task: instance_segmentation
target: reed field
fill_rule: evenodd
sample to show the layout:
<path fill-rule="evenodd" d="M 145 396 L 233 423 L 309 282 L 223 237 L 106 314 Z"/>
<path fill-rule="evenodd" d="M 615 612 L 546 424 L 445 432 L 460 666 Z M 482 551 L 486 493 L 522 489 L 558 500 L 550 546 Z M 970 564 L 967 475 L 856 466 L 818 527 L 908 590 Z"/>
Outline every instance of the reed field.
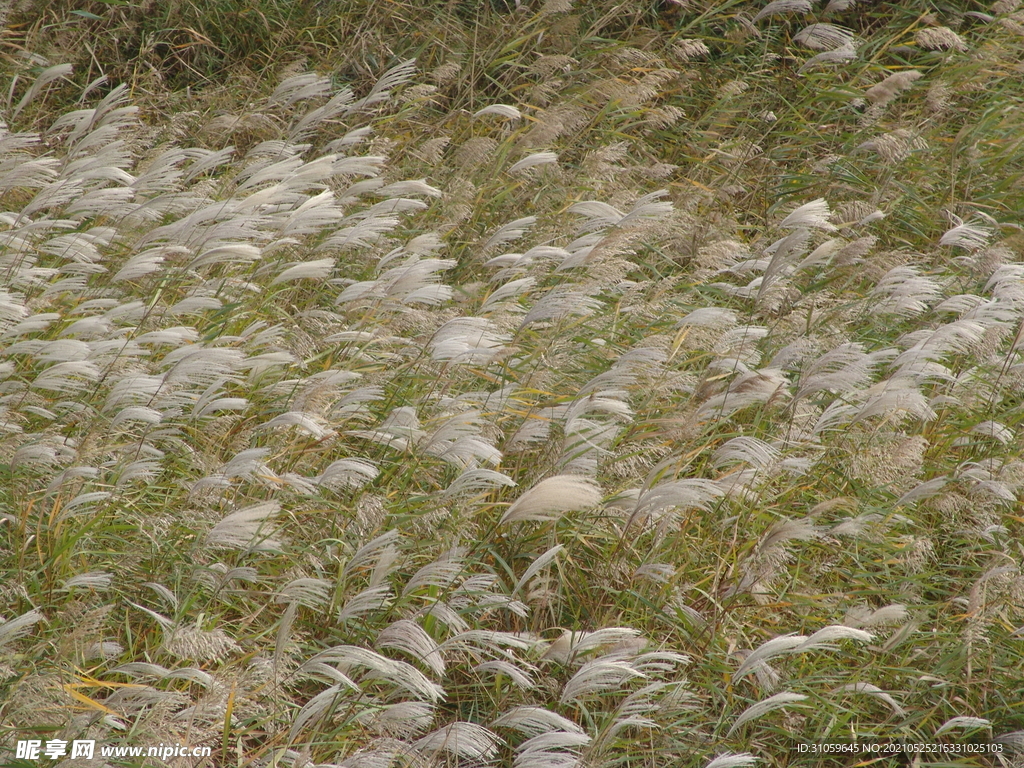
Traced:
<path fill-rule="evenodd" d="M 0 766 L 206 766 L 221 768 L 719 768 L 876 765 L 1024 767 L 1024 2 L 957 0 L 643 0 L 16 0 L 0 4 L 0 744 Z M 98 750 L 160 743 L 209 747 L 210 756 L 149 757 Z M 18 743 L 95 741 L 95 756 L 26 756 Z"/>

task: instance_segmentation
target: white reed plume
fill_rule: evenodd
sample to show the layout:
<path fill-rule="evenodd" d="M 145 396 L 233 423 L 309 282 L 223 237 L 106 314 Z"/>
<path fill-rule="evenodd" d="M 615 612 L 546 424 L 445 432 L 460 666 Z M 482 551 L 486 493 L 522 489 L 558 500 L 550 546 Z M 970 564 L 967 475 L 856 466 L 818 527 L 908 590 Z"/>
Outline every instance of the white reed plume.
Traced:
<path fill-rule="evenodd" d="M 45 620 L 43 614 L 37 610 L 33 609 L 17 617 L 4 621 L 0 622 L 0 647 L 26 635 L 36 623 Z"/>
<path fill-rule="evenodd" d="M 379 633 L 376 640 L 376 648 L 389 648 L 401 651 L 408 654 L 422 663 L 438 675 L 443 675 L 445 670 L 445 661 L 438 645 L 419 624 L 407 619 L 401 619 L 391 624 Z"/>
<path fill-rule="evenodd" d="M 414 614 L 414 618 L 429 618 L 446 626 L 450 632 L 464 632 L 469 631 L 469 624 L 459 613 L 443 600 L 437 600 L 422 608 Z M 448 650 L 451 646 L 444 649 Z"/>
<path fill-rule="evenodd" d="M 482 246 L 482 251 L 487 251 L 499 245 L 519 239 L 536 224 L 537 219 L 533 216 L 529 216 L 512 221 L 500 227 Z"/>
<path fill-rule="evenodd" d="M 854 36 L 852 32 L 844 28 L 828 23 L 815 23 L 804 28 L 793 37 L 793 41 L 812 49 L 821 50 L 833 50 L 854 47 Z"/>
<path fill-rule="evenodd" d="M 646 675 L 634 668 L 629 661 L 615 658 L 601 657 L 585 663 L 564 686 L 560 699 L 561 703 L 576 701 L 609 691 L 618 690 L 627 682 L 637 678 L 646 679 Z"/>
<path fill-rule="evenodd" d="M 626 370 L 616 371 L 612 370 L 602 381 L 595 382 L 592 378 L 582 389 L 590 390 L 587 394 L 583 394 L 571 403 L 565 413 L 565 420 L 567 425 L 579 417 L 595 413 L 619 418 L 621 420 L 627 420 L 633 417 L 633 411 L 623 399 L 628 394 L 624 391 L 619 389 L 605 389 L 594 391 L 600 384 L 611 383 L 613 378 L 618 378 L 620 383 L 631 383 L 635 379 L 635 375 Z"/>
<path fill-rule="evenodd" d="M 497 115 L 505 118 L 509 120 L 518 120 L 522 116 L 520 110 L 513 106 L 502 104 L 493 104 L 476 111 L 473 115 L 474 119 L 487 115 Z"/>
<path fill-rule="evenodd" d="M 17 105 L 11 110 L 11 117 L 16 118 L 30 103 L 36 99 L 42 90 L 51 83 L 62 78 L 69 78 L 73 70 L 72 64 L 58 64 L 46 68 L 38 75 Z M 11 83 L 11 92 L 13 95 L 14 83 Z"/>
<path fill-rule="evenodd" d="M 292 262 L 268 284 L 273 286 L 283 283 L 306 279 L 315 279 L 319 280 L 326 279 L 333 272 L 335 261 L 332 257 L 304 262 Z"/>
<path fill-rule="evenodd" d="M 231 480 L 238 479 L 252 479 L 259 475 L 274 475 L 262 460 L 271 452 L 266 448 L 258 448 L 256 449 L 247 449 L 240 452 L 227 462 L 216 472 L 196 482 L 193 486 L 193 493 L 206 487 L 221 488 L 231 487 Z"/>
<path fill-rule="evenodd" d="M 12 189 L 41 189 L 49 187 L 56 180 L 59 161 L 53 158 L 25 159 L 15 164 L 8 160 L 0 170 L 0 191 L 6 191 Z M 12 237 L 8 244 L 13 245 L 16 241 Z"/>
<path fill-rule="evenodd" d="M 772 0 L 754 16 L 753 21 L 756 22 L 764 18 L 775 15 L 803 13 L 810 13 L 812 9 L 812 4 L 810 0 Z"/>
<path fill-rule="evenodd" d="M 741 713 L 727 733 L 727 737 L 731 737 L 740 727 L 746 723 L 759 718 L 774 710 L 798 705 L 807 700 L 808 696 L 786 691 L 776 694 L 762 701 L 753 704 Z"/>
<path fill-rule="evenodd" d="M 567 211 L 581 215 L 589 219 L 580 228 L 580 232 L 586 232 L 605 229 L 609 227 L 624 227 L 637 224 L 643 221 L 663 218 L 674 210 L 671 202 L 659 202 L 660 198 L 667 195 L 667 190 L 659 190 L 638 199 L 627 214 L 608 204 L 598 201 L 585 201 L 571 205 Z"/>
<path fill-rule="evenodd" d="M 804 640 L 802 644 L 796 648 L 794 652 L 804 652 L 814 650 L 836 650 L 837 646 L 832 645 L 833 641 L 849 639 L 865 642 L 871 641 L 874 637 L 872 633 L 859 629 L 842 625 L 830 625 L 819 630 Z"/>
<path fill-rule="evenodd" d="M 313 665 L 320 664 L 331 665 L 344 674 L 351 676 L 354 670 L 361 669 L 366 670 L 363 676 L 364 680 L 386 681 L 421 701 L 436 702 L 444 698 L 444 690 L 414 667 L 406 662 L 390 659 L 368 649 L 349 645 L 339 645 L 328 649 L 316 655 L 299 667 L 300 672 Z"/>
<path fill-rule="evenodd" d="M 750 436 L 740 436 L 727 441 L 712 454 L 712 462 L 717 468 L 736 462 L 742 462 L 759 469 L 764 469 L 776 463 L 781 457 L 779 450 L 765 441 Z"/>
<path fill-rule="evenodd" d="M 902 717 L 906 715 L 906 711 L 892 696 L 873 684 L 862 682 L 843 685 L 834 690 L 835 693 L 863 693 L 874 697 L 882 701 L 890 707 L 895 715 Z"/>
<path fill-rule="evenodd" d="M 569 475 L 557 475 L 540 481 L 518 498 L 508 509 L 502 517 L 499 524 L 533 521 L 547 522 L 557 520 L 566 512 L 593 508 L 601 502 L 602 496 L 601 490 L 594 481 L 587 478 Z"/>
<path fill-rule="evenodd" d="M 893 371 L 892 378 L 903 379 L 921 386 L 931 381 L 951 382 L 955 384 L 963 379 L 956 377 L 945 365 L 936 362 L 951 352 L 970 352 L 971 347 L 980 343 L 983 331 L 975 324 L 960 322 L 941 326 L 934 331 L 926 331 L 922 334 L 909 334 L 904 340 L 909 341 L 926 336 L 897 356 L 891 367 Z"/>
<path fill-rule="evenodd" d="M 584 235 L 574 240 L 563 249 L 557 249 L 563 252 L 559 254 L 554 250 L 547 251 L 554 257 L 560 258 L 561 262 L 555 271 L 561 272 L 588 265 L 592 260 L 593 254 L 602 252 L 601 245 L 606 242 L 607 233 L 603 230 L 593 233 Z"/>
<path fill-rule="evenodd" d="M 98 366 L 94 363 L 82 360 L 54 364 L 47 368 L 41 373 L 37 375 L 31 384 L 32 388 L 64 393 L 70 393 L 79 392 L 89 387 L 100 378 L 101 372 Z"/>
<path fill-rule="evenodd" d="M 962 730 L 967 731 L 991 728 L 991 723 L 988 719 L 969 716 L 956 716 L 946 721 L 934 732 L 933 737 L 937 737 L 951 730 Z"/>
<path fill-rule="evenodd" d="M 520 578 L 512 591 L 512 594 L 520 593 L 524 586 L 543 569 L 553 562 L 558 555 L 564 550 L 564 545 L 557 545 L 549 549 L 534 560 L 529 566 Z"/>
<path fill-rule="evenodd" d="M 759 303 L 763 301 L 770 288 L 782 278 L 791 275 L 794 271 L 793 262 L 802 256 L 810 236 L 809 230 L 799 227 L 787 236 L 778 240 L 765 249 L 765 254 L 772 256 L 765 266 L 763 259 L 756 260 L 750 265 L 752 269 L 760 269 L 764 264 L 764 273 L 761 278 L 761 282 L 757 284 L 756 298 Z M 746 265 L 742 263 L 734 266 L 732 271 L 742 268 Z"/>
<path fill-rule="evenodd" d="M 74 440 L 70 438 L 61 439 L 50 435 L 42 435 L 34 433 L 26 433 L 23 440 L 11 456 L 10 463 L 12 467 L 23 464 L 42 466 L 48 466 L 71 463 L 77 456 Z"/>
<path fill-rule="evenodd" d="M 672 565 L 664 563 L 647 563 L 638 567 L 633 573 L 633 579 L 645 578 L 659 584 L 669 584 L 676 573 L 676 567 Z"/>
<path fill-rule="evenodd" d="M 535 246 L 522 253 L 506 253 L 488 260 L 483 266 L 488 267 L 508 267 L 495 275 L 495 280 L 500 279 L 516 270 L 522 270 L 532 265 L 535 261 L 542 260 L 560 262 L 557 271 L 561 271 L 571 266 L 577 266 L 571 260 L 574 253 L 567 249 L 551 246 Z"/>
<path fill-rule="evenodd" d="M 920 28 L 915 34 L 915 42 L 920 46 L 928 50 L 954 50 L 965 53 L 968 49 L 968 45 L 957 33 L 948 27 L 942 26 Z"/>
<path fill-rule="evenodd" d="M 79 494 L 63 505 L 57 519 L 62 520 L 72 516 L 91 512 L 94 505 L 112 498 L 113 493 L 104 491 L 93 491 Z"/>
<path fill-rule="evenodd" d="M 200 685 L 205 688 L 211 688 L 215 686 L 216 682 L 213 676 L 203 670 L 192 667 L 175 668 L 173 671 L 156 664 L 141 662 L 133 662 L 116 667 L 110 671 L 128 675 L 134 678 L 152 677 L 158 680 L 184 680 Z"/>
<path fill-rule="evenodd" d="M 119 84 L 92 109 L 73 110 L 59 117 L 51 126 L 50 132 L 59 132 L 67 128 L 72 128 L 65 141 L 70 153 L 78 152 L 85 148 L 83 139 L 88 133 L 92 146 L 101 146 L 107 143 L 123 128 L 138 124 L 135 117 L 139 110 L 137 106 L 118 106 L 126 103 L 128 96 L 128 88 L 126 84 Z"/>
<path fill-rule="evenodd" d="M 891 418 L 895 416 L 901 417 L 906 416 L 926 421 L 937 418 L 927 399 L 913 381 L 907 379 L 891 378 L 874 385 L 865 391 L 865 402 L 856 413 L 855 422 L 878 416 Z"/>
<path fill-rule="evenodd" d="M 678 326 L 686 326 L 690 325 L 720 329 L 727 329 L 735 326 L 739 319 L 734 311 L 718 307 L 704 307 L 693 310 L 679 321 Z"/>
<path fill-rule="evenodd" d="M 318 419 L 310 415 L 299 412 L 291 411 L 282 414 L 260 425 L 260 429 L 270 429 L 286 427 L 294 427 L 300 431 L 318 440 L 336 433 L 319 423 Z"/>
<path fill-rule="evenodd" d="M 435 706 L 425 702 L 405 701 L 376 708 L 368 708 L 355 715 L 356 719 L 366 724 L 374 730 L 387 737 L 404 740 L 420 735 L 430 727 L 435 717 Z M 381 754 L 381 758 L 388 766 L 395 760 L 395 752 Z M 365 751 L 361 751 L 358 756 L 360 765 L 364 765 Z M 377 768 L 375 763 L 366 761 L 368 768 Z M 384 768 L 383 762 L 379 768 Z"/>
<path fill-rule="evenodd" d="M 340 250 L 366 248 L 379 241 L 382 237 L 400 224 L 400 219 L 395 216 L 371 216 L 355 221 L 351 225 L 340 228 L 320 245 L 316 250 Z"/>
<path fill-rule="evenodd" d="M 346 111 L 350 113 L 361 111 L 376 104 L 386 101 L 390 98 L 392 90 L 411 80 L 415 73 L 416 63 L 415 59 L 408 59 L 387 70 L 374 85 L 366 96 L 353 103 Z"/>
<path fill-rule="evenodd" d="M 225 411 L 232 411 L 236 412 L 246 410 L 249 404 L 247 398 L 231 397 L 221 397 L 223 383 L 227 380 L 222 378 L 209 386 L 205 392 L 196 399 L 192 409 L 191 416 L 195 419 L 203 419 Z"/>
<path fill-rule="evenodd" d="M 690 509 L 710 510 L 712 503 L 725 496 L 724 491 L 715 481 L 702 478 L 687 478 L 682 480 L 666 481 L 640 492 L 629 520 L 630 524 L 635 522 L 643 523 L 649 520 L 660 522 L 670 517 L 669 512 Z"/>
<path fill-rule="evenodd" d="M 748 673 L 755 670 L 772 658 L 786 654 L 791 653 L 807 640 L 806 636 L 791 634 L 780 636 L 767 641 L 753 651 L 746 655 L 739 667 L 732 677 L 734 681 L 741 679 Z"/>
<path fill-rule="evenodd" d="M 531 737 L 553 732 L 565 732 L 579 734 L 583 734 L 583 729 L 576 723 L 544 707 L 531 705 L 520 705 L 506 712 L 496 719 L 491 725 L 495 727 L 511 728 Z"/>
<path fill-rule="evenodd" d="M 436 331 L 427 346 L 428 350 L 433 360 L 464 364 L 476 364 L 489 362 L 505 350 L 505 345 L 511 341 L 509 334 L 501 333 L 493 322 L 484 317 L 460 317 L 448 321 Z"/>
<path fill-rule="evenodd" d="M 393 595 L 390 586 L 372 586 L 348 599 L 338 613 L 338 621 L 343 623 L 349 620 L 361 617 L 365 615 L 386 609 L 390 604 Z"/>
<path fill-rule="evenodd" d="M 748 372 L 745 366 L 759 364 L 761 356 L 757 349 L 757 342 L 766 337 L 770 331 L 765 327 L 747 325 L 729 329 L 719 338 L 713 350 L 722 357 L 722 361 L 713 361 L 711 365 L 720 371 L 738 370 L 742 373 Z M 731 368 L 730 363 L 734 360 L 741 360 L 745 365 Z"/>
<path fill-rule="evenodd" d="M 442 652 L 458 652 L 467 653 L 472 656 L 477 656 L 481 648 L 489 655 L 509 658 L 506 649 L 529 650 L 534 646 L 535 642 L 531 639 L 525 638 L 519 634 L 489 630 L 463 629 L 439 645 Z"/>
<path fill-rule="evenodd" d="M 336 490 L 347 488 L 359 488 L 370 482 L 378 476 L 379 470 L 373 463 L 363 459 L 339 459 L 328 466 L 320 475 L 315 478 L 315 482 L 318 486 Z"/>
<path fill-rule="evenodd" d="M 289 125 L 286 136 L 289 142 L 298 142 L 304 139 L 324 122 L 332 119 L 350 110 L 354 95 L 351 89 L 347 87 L 343 87 L 326 103 L 307 112 Z M 325 148 L 327 152 L 334 152 L 343 147 L 359 142 L 347 136 L 331 142 Z M 358 129 L 368 133 L 368 128 Z"/>
<path fill-rule="evenodd" d="M 893 359 L 897 354 L 896 350 L 887 348 L 870 353 L 865 352 L 862 343 L 848 342 L 837 346 L 814 361 L 805 369 L 800 379 L 794 398 L 798 400 L 821 391 L 827 391 L 839 394 L 846 394 L 866 386 L 870 381 L 878 365 Z"/>
<path fill-rule="evenodd" d="M 681 39 L 672 44 L 672 50 L 680 60 L 685 62 L 694 59 L 710 55 L 710 50 L 704 42 L 698 39 Z"/>
<path fill-rule="evenodd" d="M 371 568 L 374 564 L 384 561 L 393 561 L 396 554 L 396 546 L 401 542 L 401 535 L 396 529 L 386 531 L 360 547 L 347 562 L 342 572 L 343 576 L 347 577 L 362 570 Z"/>
<path fill-rule="evenodd" d="M 556 153 L 548 151 L 531 154 L 521 159 L 510 167 L 506 172 L 510 174 L 518 173 L 538 166 L 554 164 L 557 165 L 558 157 Z"/>
<path fill-rule="evenodd" d="M 316 234 L 343 221 L 345 216 L 341 206 L 336 203 L 332 190 L 326 190 L 306 200 L 288 213 L 281 223 L 278 233 L 279 239 L 266 250 L 270 251 L 278 245 L 291 244 L 296 239 L 308 235 Z"/>
<path fill-rule="evenodd" d="M 332 88 L 332 81 L 330 77 L 318 75 L 314 71 L 293 76 L 283 81 L 271 94 L 268 99 L 268 104 L 288 107 L 299 101 L 321 97 L 331 92 Z"/>
<path fill-rule="evenodd" d="M 99 641 L 90 644 L 83 649 L 83 658 L 86 660 L 92 660 L 109 661 L 115 659 L 124 653 L 124 647 L 119 643 L 112 641 Z"/>
<path fill-rule="evenodd" d="M 406 180 L 392 183 L 380 188 L 376 192 L 377 195 L 383 197 L 400 197 L 410 195 L 423 195 L 429 197 L 442 197 L 442 191 L 426 183 L 426 179 L 417 179 L 415 180 Z"/>
<path fill-rule="evenodd" d="M 513 768 L 570 768 L 579 765 L 579 749 L 592 741 L 590 735 L 567 732 L 551 732 L 532 737 L 517 747 Z"/>
<path fill-rule="evenodd" d="M 568 212 L 579 214 L 586 217 L 589 221 L 580 231 L 589 231 L 595 229 L 602 229 L 615 225 L 624 218 L 625 214 L 621 211 L 606 203 L 598 201 L 585 201 L 571 205 Z"/>
<path fill-rule="evenodd" d="M 674 207 L 671 202 L 660 199 L 668 196 L 668 190 L 661 189 L 647 194 L 638 199 L 624 217 L 617 222 L 617 226 L 626 227 L 638 224 L 646 220 L 656 220 L 663 219 L 674 211 Z"/>
<path fill-rule="evenodd" d="M 183 182 L 189 182 L 199 176 L 228 163 L 233 159 L 235 149 L 232 145 L 219 150 L 205 150 L 197 148 L 186 150 L 189 157 L 193 158 L 192 162 L 184 172 L 181 178 Z"/>
<path fill-rule="evenodd" d="M 168 369 L 164 379 L 165 384 L 190 384 L 194 385 L 205 383 L 209 386 L 213 381 L 230 378 L 238 369 L 245 358 L 243 351 L 235 349 L 205 347 L 198 344 L 177 347 L 167 353 L 160 363 L 161 367 Z"/>
<path fill-rule="evenodd" d="M 574 417 L 565 424 L 563 448 L 558 460 L 558 466 L 562 473 L 594 477 L 597 473 L 599 462 L 602 457 L 610 455 L 610 447 L 622 430 L 619 425 L 603 420 L 599 421 L 582 417 Z"/>
<path fill-rule="evenodd" d="M 414 255 L 408 258 L 402 266 L 387 270 L 379 279 L 350 285 L 337 299 L 336 304 L 342 304 L 360 299 L 386 299 L 403 304 L 412 304 L 419 303 L 431 306 L 435 306 L 449 299 L 453 292 L 449 286 L 441 284 L 439 274 L 455 266 L 454 260 L 430 259 L 421 259 Z"/>
<path fill-rule="evenodd" d="M 197 269 L 201 267 L 225 264 L 249 264 L 260 259 L 262 255 L 261 249 L 250 243 L 238 242 L 240 243 L 221 243 L 210 249 L 203 251 L 187 265 L 189 269 Z"/>
<path fill-rule="evenodd" d="M 735 753 L 725 752 L 709 762 L 704 768 L 748 768 L 761 759 L 749 753 Z"/>
<path fill-rule="evenodd" d="M 160 376 L 151 376 L 147 374 L 130 374 L 114 382 L 106 395 L 105 410 L 114 410 L 129 403 L 144 404 L 151 401 L 160 390 L 164 383 L 164 378 Z"/>
<path fill-rule="evenodd" d="M 241 509 L 227 516 L 207 533 L 205 540 L 206 546 L 256 551 L 280 551 L 283 545 L 282 540 L 275 538 L 275 531 L 271 521 L 280 513 L 280 504 L 276 502 L 265 502 Z"/>
<path fill-rule="evenodd" d="M 884 163 L 893 164 L 901 162 L 912 155 L 916 151 L 927 149 L 928 145 L 926 140 L 909 129 L 900 128 L 877 136 L 859 145 L 857 149 L 875 152 Z"/>
<path fill-rule="evenodd" d="M 443 751 L 460 760 L 474 761 L 489 760 L 494 757 L 498 749 L 504 742 L 499 736 L 482 726 L 470 722 L 457 721 L 434 731 L 415 742 L 413 746 L 416 751 L 426 756 L 434 756 Z"/>
<path fill-rule="evenodd" d="M 154 591 L 158 597 L 168 604 L 172 608 L 177 609 L 179 605 L 179 601 L 174 592 L 162 584 L 155 582 L 145 582 L 142 586 L 148 587 Z M 252 578 L 248 580 L 253 582 L 257 581 L 256 575 L 253 569 L 243 569 L 242 570 L 251 571 Z M 220 565 L 227 573 L 227 567 L 222 564 L 215 564 Z M 221 571 L 212 565 L 210 570 L 214 570 Z"/>
<path fill-rule="evenodd" d="M 564 664 L 586 653 L 613 647 L 641 649 L 648 643 L 641 636 L 639 631 L 629 627 L 608 627 L 590 632 L 573 632 L 566 629 L 561 636 L 550 644 L 542 658 Z"/>
<path fill-rule="evenodd" d="M 484 463 L 495 465 L 500 463 L 503 454 L 481 433 L 486 424 L 479 411 L 471 410 L 448 416 L 436 430 L 422 438 L 417 445 L 427 453 L 440 458 L 462 469 L 472 468 Z"/>
<path fill-rule="evenodd" d="M 502 309 L 506 311 L 520 311 L 518 304 L 512 301 L 522 296 L 531 290 L 536 284 L 536 277 L 526 277 L 509 281 L 496 289 L 489 295 L 481 305 L 480 312 L 485 313 Z"/>
<path fill-rule="evenodd" d="M 142 480 L 149 484 L 160 474 L 161 468 L 160 462 L 153 460 L 142 459 L 130 462 L 124 465 L 120 470 L 115 483 L 116 487 L 121 487 L 138 480 Z"/>
<path fill-rule="evenodd" d="M 756 404 L 763 404 L 783 395 L 789 380 L 780 370 L 767 368 L 753 371 L 746 371 L 732 381 L 723 394 L 713 396 L 703 403 L 696 413 L 696 417 L 701 420 L 726 418 L 735 412 Z"/>
<path fill-rule="evenodd" d="M 434 562 L 422 567 L 410 577 L 403 590 L 402 595 L 406 596 L 428 587 L 446 588 L 452 584 L 463 571 L 465 565 L 458 559 L 451 559 L 447 555 Z"/>
<path fill-rule="evenodd" d="M 892 604 L 873 610 L 866 608 L 856 608 L 849 610 L 843 622 L 845 626 L 857 627 L 870 627 L 900 625 L 905 623 L 910 619 L 906 606 L 902 604 Z"/>
<path fill-rule="evenodd" d="M 572 316 L 583 317 L 592 315 L 604 306 L 603 302 L 590 296 L 587 292 L 564 287 L 557 287 L 552 289 L 539 299 L 525 315 L 521 323 L 520 328 L 539 321 L 558 321 Z"/>
<path fill-rule="evenodd" d="M 482 494 L 501 487 L 513 487 L 517 484 L 508 476 L 495 470 L 479 468 L 471 468 L 464 471 L 445 489 L 443 496 L 447 498 L 465 495 L 473 495 Z"/>
<path fill-rule="evenodd" d="M 5 356 L 25 353 L 30 354 L 39 362 L 63 362 L 87 359 L 90 355 L 92 348 L 88 343 L 74 339 L 59 339 L 51 341 L 28 340 L 9 345 L 4 351 Z"/>
<path fill-rule="evenodd" d="M 956 246 L 972 252 L 984 247 L 992 236 L 991 229 L 979 226 L 966 224 L 958 217 L 950 215 L 954 226 L 943 234 L 939 241 L 941 246 Z"/>
<path fill-rule="evenodd" d="M 168 316 L 175 317 L 181 315 L 197 315 L 209 310 L 217 310 L 221 308 L 222 304 L 218 299 L 212 297 L 199 295 L 192 295 L 169 307 L 164 311 Z"/>
<path fill-rule="evenodd" d="M 332 583 L 323 579 L 303 577 L 292 580 L 281 589 L 274 597 L 275 602 L 283 604 L 296 604 L 315 609 L 321 609 L 329 603 Z"/>
<path fill-rule="evenodd" d="M 536 683 L 531 674 L 538 670 L 531 665 L 518 665 L 508 661 L 500 660 L 492 660 L 478 664 L 473 667 L 474 672 L 490 674 L 507 677 L 512 684 L 522 690 L 530 690 L 536 688 Z"/>
<path fill-rule="evenodd" d="M 178 246 L 165 245 L 148 249 L 132 256 L 112 278 L 113 282 L 132 281 L 161 270 L 163 262 L 170 256 L 188 254 L 188 249 Z"/>
<path fill-rule="evenodd" d="M 337 684 L 328 688 L 312 698 L 301 708 L 292 723 L 288 736 L 289 741 L 293 741 L 309 723 L 317 723 L 342 700 L 343 691 L 353 689 L 360 691 L 355 684 L 348 681 L 350 685 Z"/>
<path fill-rule="evenodd" d="M 801 228 L 816 228 L 831 230 L 836 229 L 829 221 L 831 211 L 826 200 L 819 198 L 797 208 L 784 219 L 778 226 L 782 228 L 796 229 Z"/>
<path fill-rule="evenodd" d="M 195 625 L 175 624 L 166 629 L 162 650 L 173 657 L 181 659 L 190 659 L 200 662 L 220 662 L 241 650 L 237 642 L 222 629 L 205 630 Z M 150 613 L 155 618 L 158 614 Z"/>
<path fill-rule="evenodd" d="M 904 70 L 892 74 L 870 88 L 865 93 L 865 98 L 871 103 L 880 107 L 889 103 L 901 93 L 909 88 L 924 75 L 918 70 Z"/>
<path fill-rule="evenodd" d="M 66 580 L 61 588 L 66 591 L 77 587 L 102 592 L 109 590 L 113 582 L 113 574 L 103 571 L 95 571 L 77 575 Z"/>

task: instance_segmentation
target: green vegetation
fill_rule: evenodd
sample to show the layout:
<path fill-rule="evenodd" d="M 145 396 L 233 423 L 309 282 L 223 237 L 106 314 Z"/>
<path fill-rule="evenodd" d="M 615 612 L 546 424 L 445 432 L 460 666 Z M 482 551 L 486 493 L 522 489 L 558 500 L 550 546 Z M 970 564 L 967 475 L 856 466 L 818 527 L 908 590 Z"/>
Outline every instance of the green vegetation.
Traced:
<path fill-rule="evenodd" d="M 665 2 L 274 1 L 13 3 L 3 18 L 0 181 L 0 765 L 38 765 L 13 756 L 18 740 L 95 739 L 99 745 L 204 744 L 214 756 L 169 763 L 242 767 L 495 765 L 516 768 L 887 764 L 885 758 L 811 755 L 798 745 L 855 740 L 948 746 L 916 757 L 918 766 L 1024 766 L 1024 233 L 1023 10 L 1014 2 Z M 161 760 L 97 756 L 89 765 L 161 765 Z M 1000 754 L 949 750 L 986 744 Z"/>

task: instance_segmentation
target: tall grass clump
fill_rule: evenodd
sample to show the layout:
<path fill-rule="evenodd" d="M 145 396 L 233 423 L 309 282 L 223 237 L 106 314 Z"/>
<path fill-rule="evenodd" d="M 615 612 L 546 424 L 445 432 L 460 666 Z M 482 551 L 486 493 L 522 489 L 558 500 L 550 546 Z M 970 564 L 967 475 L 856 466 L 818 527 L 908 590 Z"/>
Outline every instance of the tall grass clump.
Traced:
<path fill-rule="evenodd" d="M 1021 232 L 1024 131 L 1017 83 L 1024 54 L 1024 12 L 1014 3 L 871 4 L 854 2 L 490 3 L 60 3 L 41 8 L 15 3 L 5 11 L 0 137 L 0 749 L 28 739 L 211 746 L 210 766 L 772 766 L 830 764 L 797 746 L 850 740 L 942 745 L 910 765 L 1024 765 L 1024 456 L 1024 237 Z"/>

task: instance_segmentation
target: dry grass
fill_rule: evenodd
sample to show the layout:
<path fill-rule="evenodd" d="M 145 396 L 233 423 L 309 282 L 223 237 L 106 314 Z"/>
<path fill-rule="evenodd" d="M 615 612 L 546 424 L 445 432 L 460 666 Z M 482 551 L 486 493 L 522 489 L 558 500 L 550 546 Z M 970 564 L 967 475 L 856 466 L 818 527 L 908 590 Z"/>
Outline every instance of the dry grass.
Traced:
<path fill-rule="evenodd" d="M 919 765 L 1020 765 L 1024 737 L 1021 401 L 1024 307 L 1019 76 L 1024 23 L 1015 7 L 915 10 L 790 2 L 618 7 L 550 1 L 519 10 L 453 3 L 265 3 L 242 9 L 235 3 L 13 8 L 3 46 L 10 79 L 0 140 L 0 749 L 26 738 L 211 745 L 213 766 L 724 766 L 825 764 L 794 746 L 847 739 L 993 745 L 1001 754 L 922 754 Z M 113 33 L 133 44 L 104 49 Z"/>

